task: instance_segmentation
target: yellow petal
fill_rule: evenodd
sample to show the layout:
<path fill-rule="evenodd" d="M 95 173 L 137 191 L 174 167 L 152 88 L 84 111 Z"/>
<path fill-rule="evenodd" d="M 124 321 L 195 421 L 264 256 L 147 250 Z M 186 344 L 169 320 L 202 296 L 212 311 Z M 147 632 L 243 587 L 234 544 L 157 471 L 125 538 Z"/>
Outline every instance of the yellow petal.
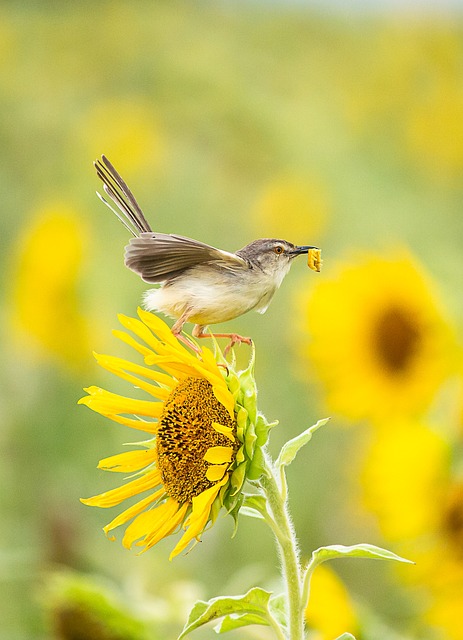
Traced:
<path fill-rule="evenodd" d="M 151 379 L 155 379 L 162 374 L 159 374 L 155 377 L 156 372 L 147 368 L 113 356 L 101 355 L 95 353 L 94 355 L 98 363 L 101 366 L 112 373 L 132 383 L 135 387 L 139 387 L 154 397 L 165 400 L 169 395 L 173 386 L 175 384 L 171 377 L 163 375 L 170 383 L 169 389 L 153 385 L 143 380 L 140 376 Z M 139 375 L 131 375 L 134 373 Z"/>
<path fill-rule="evenodd" d="M 129 427 L 147 432 L 153 434 L 157 433 L 158 429 L 158 423 L 155 421 L 148 421 L 137 418 L 131 418 L 123 416 L 119 416 L 114 414 L 108 414 L 104 416 L 118 423 Z"/>
<path fill-rule="evenodd" d="M 89 395 L 79 400 L 79 404 L 84 404 L 93 410 L 103 415 L 120 414 L 127 414 L 140 415 L 154 417 L 160 417 L 163 407 L 163 403 L 128 398 L 105 390 L 95 386 L 84 389 Z"/>
<path fill-rule="evenodd" d="M 213 385 L 213 391 L 215 396 L 220 403 L 226 408 L 229 413 L 230 417 L 234 420 L 234 408 L 235 404 L 234 399 L 224 382 L 224 386 Z"/>
<path fill-rule="evenodd" d="M 119 365 L 128 371 L 130 371 L 146 378 L 153 380 L 166 387 L 171 388 L 175 386 L 176 382 L 172 380 L 172 377 L 154 370 L 121 358 L 110 356 L 103 356 L 106 358 L 110 358 L 112 363 L 116 366 Z M 150 351 L 151 355 L 154 352 Z"/>
<path fill-rule="evenodd" d="M 185 348 L 181 345 L 168 326 L 162 319 L 152 313 L 139 308 L 138 307 L 137 313 L 144 324 L 159 338 L 164 342 L 172 347 L 176 350 L 188 353 Z"/>
<path fill-rule="evenodd" d="M 228 479 L 228 474 L 219 482 L 192 499 L 192 512 L 185 524 L 188 528 L 170 555 L 170 560 L 187 547 L 191 540 L 198 537 L 203 530 L 209 518 L 211 505 L 219 492 L 221 487 L 225 484 Z"/>
<path fill-rule="evenodd" d="M 153 354 L 153 351 L 144 345 L 142 345 L 131 336 L 124 331 L 120 330 L 113 330 L 113 335 L 133 348 L 137 351 L 144 357 L 148 356 Z"/>
<path fill-rule="evenodd" d="M 130 525 L 126 529 L 122 542 L 123 546 L 129 549 L 135 541 L 156 531 L 164 525 L 176 512 L 178 508 L 178 504 L 174 499 L 169 499 L 156 507 L 147 511 L 140 513 Z"/>
<path fill-rule="evenodd" d="M 184 503 L 173 516 L 166 520 L 162 526 L 157 529 L 157 531 L 146 537 L 145 540 L 138 544 L 144 544 L 146 548 L 142 551 L 146 551 L 153 546 L 163 538 L 173 533 L 182 522 L 189 507 L 189 503 Z"/>
<path fill-rule="evenodd" d="M 226 463 L 221 465 L 213 465 L 209 466 L 206 472 L 206 478 L 211 482 L 216 482 L 222 479 L 227 469 Z"/>
<path fill-rule="evenodd" d="M 124 511 L 103 528 L 106 534 L 110 531 L 119 526 L 120 526 L 140 513 L 148 506 L 160 498 L 164 492 L 164 486 L 162 488 L 133 505 Z"/>
<path fill-rule="evenodd" d="M 231 427 L 226 426 L 216 422 L 213 422 L 212 425 L 216 432 L 226 436 L 230 441 L 235 442 L 234 429 Z"/>
<path fill-rule="evenodd" d="M 151 349 L 156 353 L 163 354 L 169 351 L 165 344 L 156 338 L 146 325 L 138 319 L 119 314 L 118 318 L 121 324 L 127 329 L 139 337 Z"/>
<path fill-rule="evenodd" d="M 231 461 L 234 453 L 233 448 L 229 447 L 221 446 L 215 446 L 208 449 L 203 459 L 207 462 L 214 464 L 220 464 L 232 462 Z"/>
<path fill-rule="evenodd" d="M 155 365 L 163 369 L 167 372 L 177 377 L 179 373 L 185 376 L 198 376 L 198 374 L 194 367 L 186 362 L 177 360 L 173 357 L 169 355 L 159 355 L 153 354 L 145 357 L 145 363 L 148 365 Z"/>
<path fill-rule="evenodd" d="M 156 458 L 156 453 L 154 449 L 148 449 L 144 450 L 137 450 L 123 453 L 108 457 L 99 461 L 98 468 L 103 469 L 108 471 L 130 473 L 141 469 L 153 463 Z"/>
<path fill-rule="evenodd" d="M 225 382 L 218 366 L 214 355 L 212 351 L 206 347 L 201 348 L 201 356 L 203 363 L 203 365 L 208 373 L 208 378 L 211 384 L 225 384 Z"/>
<path fill-rule="evenodd" d="M 91 506 L 97 506 L 106 508 L 118 505 L 126 499 L 150 489 L 152 489 L 161 483 L 161 476 L 159 470 L 156 469 L 147 473 L 140 477 L 127 483 L 124 485 L 87 499 L 81 499 L 81 503 Z"/>

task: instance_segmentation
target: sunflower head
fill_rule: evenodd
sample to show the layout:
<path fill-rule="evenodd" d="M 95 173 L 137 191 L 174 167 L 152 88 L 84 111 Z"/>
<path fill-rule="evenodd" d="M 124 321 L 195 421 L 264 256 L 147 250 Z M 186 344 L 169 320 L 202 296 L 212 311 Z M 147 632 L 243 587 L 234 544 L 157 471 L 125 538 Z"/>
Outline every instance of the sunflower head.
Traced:
<path fill-rule="evenodd" d="M 381 421 L 387 416 L 415 416 L 423 413 L 429 406 L 442 384 L 455 370 L 455 343 L 454 332 L 442 309 L 433 284 L 413 256 L 404 251 L 385 258 L 373 255 L 355 256 L 348 263 L 338 265 L 324 280 L 319 282 L 306 302 L 306 314 L 301 323 L 302 334 L 311 336 L 305 352 L 325 388 L 326 401 L 332 410 L 354 420 L 366 418 Z"/>
<path fill-rule="evenodd" d="M 120 316 L 121 324 L 134 335 L 121 330 L 114 333 L 144 357 L 143 365 L 116 357 L 95 355 L 100 365 L 139 388 L 149 396 L 147 400 L 124 397 L 93 386 L 86 389 L 88 395 L 81 399 L 81 403 L 116 422 L 150 433 L 151 439 L 137 444 L 138 449 L 100 460 L 99 468 L 130 474 L 130 478 L 123 486 L 81 501 L 88 505 L 104 507 L 115 506 L 134 495 L 147 494 L 120 514 L 104 528 L 107 533 L 116 527 L 129 522 L 122 543 L 129 548 L 135 543 L 145 550 L 183 526 L 184 533 L 170 557 L 177 555 L 193 541 L 198 541 L 207 526 L 213 524 L 223 506 L 236 517 L 242 502 L 242 488 L 246 479 L 257 479 L 262 472 L 263 451 L 271 425 L 257 411 L 253 351 L 248 367 L 243 371 L 236 371 L 234 365 L 226 362 L 216 344 L 216 354 L 204 346 L 198 354 L 190 352 L 174 337 L 165 323 L 153 314 L 138 310 L 139 319 Z"/>

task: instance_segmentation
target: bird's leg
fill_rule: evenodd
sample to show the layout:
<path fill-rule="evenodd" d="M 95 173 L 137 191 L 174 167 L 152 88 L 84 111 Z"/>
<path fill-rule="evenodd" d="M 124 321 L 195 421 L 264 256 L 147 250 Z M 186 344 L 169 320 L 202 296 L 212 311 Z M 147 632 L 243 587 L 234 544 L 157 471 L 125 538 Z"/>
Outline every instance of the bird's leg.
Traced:
<path fill-rule="evenodd" d="M 196 344 L 195 344 L 185 336 L 181 333 L 184 325 L 187 320 L 189 315 L 189 311 L 185 311 L 180 317 L 174 324 L 171 329 L 172 334 L 180 341 L 199 355 L 201 351 Z M 194 332 L 193 330 L 193 335 L 195 335 Z"/>
<path fill-rule="evenodd" d="M 224 356 L 226 356 L 231 348 L 236 344 L 244 343 L 252 346 L 252 341 L 250 337 L 246 337 L 239 335 L 235 333 L 204 333 L 205 325 L 195 325 L 193 329 L 192 334 L 195 338 L 226 338 L 230 339 L 230 343 L 227 346 L 224 351 Z"/>

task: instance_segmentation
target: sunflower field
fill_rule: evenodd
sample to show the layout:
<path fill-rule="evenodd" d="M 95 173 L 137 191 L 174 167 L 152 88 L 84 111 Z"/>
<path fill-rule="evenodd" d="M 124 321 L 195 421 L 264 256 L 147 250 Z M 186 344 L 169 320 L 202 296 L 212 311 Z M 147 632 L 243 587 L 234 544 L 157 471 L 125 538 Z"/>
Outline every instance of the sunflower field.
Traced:
<path fill-rule="evenodd" d="M 265 441 L 273 458 L 286 442 L 321 419 L 330 417 L 287 472 L 288 494 L 302 562 L 321 546 L 372 543 L 415 563 L 374 563 L 348 557 L 315 568 L 305 612 L 307 640 L 396 640 L 463 640 L 463 3 L 336 2 L 247 0 L 52 2 L 3 2 L 0 7 L 1 274 L 0 463 L 0 640 L 151 640 L 179 638 L 193 604 L 226 593 L 245 593 L 257 586 L 279 593 L 279 562 L 264 516 L 248 518 L 241 488 L 262 473 Z M 185 236 L 233 253 L 257 238 L 274 238 L 321 248 L 322 268 L 317 274 L 298 256 L 264 316 L 251 312 L 210 329 L 252 337 L 253 345 L 236 344 L 225 358 L 208 337 L 201 357 L 171 334 L 172 319 L 140 309 L 148 285 L 124 266 L 124 248 L 131 236 L 94 193 L 103 190 L 92 163 L 105 154 L 128 182 L 154 231 Z M 229 639 L 286 637 L 259 623 L 229 630 Z M 226 628 L 194 630 L 191 636 L 207 640 Z M 194 426 L 187 444 L 176 430 L 183 423 Z M 207 436 L 196 419 L 208 420 Z"/>

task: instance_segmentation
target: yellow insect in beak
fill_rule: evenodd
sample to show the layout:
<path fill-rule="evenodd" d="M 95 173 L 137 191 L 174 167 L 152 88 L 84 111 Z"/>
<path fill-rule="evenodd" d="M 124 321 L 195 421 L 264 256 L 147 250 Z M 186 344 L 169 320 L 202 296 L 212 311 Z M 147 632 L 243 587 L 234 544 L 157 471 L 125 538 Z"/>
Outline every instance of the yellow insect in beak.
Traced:
<path fill-rule="evenodd" d="M 321 249 L 309 249 L 308 254 L 308 265 L 310 269 L 320 273 L 322 263 L 321 256 Z"/>

